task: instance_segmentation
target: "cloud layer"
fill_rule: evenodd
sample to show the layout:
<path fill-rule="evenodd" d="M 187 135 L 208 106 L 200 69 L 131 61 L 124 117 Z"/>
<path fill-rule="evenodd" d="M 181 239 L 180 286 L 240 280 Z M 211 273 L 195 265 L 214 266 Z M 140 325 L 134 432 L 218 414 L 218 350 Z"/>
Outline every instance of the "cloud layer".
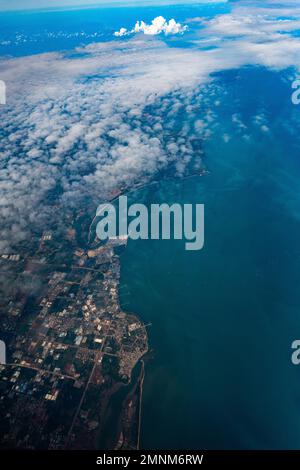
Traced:
<path fill-rule="evenodd" d="M 138 21 L 133 29 L 128 31 L 127 29 L 123 27 L 118 31 L 113 34 L 117 37 L 127 36 L 136 33 L 143 33 L 147 35 L 153 36 L 161 34 L 169 35 L 180 34 L 184 33 L 188 29 L 187 25 L 183 26 L 179 23 L 172 19 L 168 21 L 162 16 L 158 16 L 152 20 L 150 26 L 143 21 L 140 22 Z"/>
<path fill-rule="evenodd" d="M 82 207 L 88 201 L 92 211 L 113 189 L 128 186 L 137 181 L 146 180 L 175 159 L 179 174 L 191 157 L 192 149 L 186 132 L 171 136 L 166 126 L 172 125 L 172 118 L 184 104 L 185 89 L 188 97 L 189 87 L 195 88 L 199 82 L 198 71 L 200 62 L 193 52 L 183 53 L 175 49 L 170 49 L 159 41 L 135 41 L 116 47 L 116 43 L 95 44 L 76 50 L 74 57 L 56 53 L 9 60 L 1 62 L 0 73 L 8 85 L 8 107 L 1 108 L 0 175 L 0 198 L 1 234 L 0 251 L 10 251 L 13 246 L 41 228 L 57 226 L 64 213 L 73 208 Z M 157 103 L 159 107 L 148 115 L 146 110 Z M 168 125 L 164 124 L 166 112 L 168 116 Z M 184 95 L 180 100 L 181 91 Z"/>
<path fill-rule="evenodd" d="M 199 24 L 192 49 L 169 47 L 156 37 L 137 35 L 127 41 L 113 41 L 109 43 L 94 43 L 68 53 L 51 53 L 0 61 L 0 77 L 7 82 L 8 105 L 0 110 L 1 127 L 0 132 L 0 252 L 11 252 L 19 242 L 39 233 L 44 226 L 55 228 L 64 221 L 64 215 L 73 209 L 88 206 L 92 211 L 116 188 L 128 187 L 135 182 L 146 181 L 172 164 L 174 174 L 182 175 L 195 156 L 201 160 L 201 152 L 195 152 L 195 142 L 208 138 L 213 127 L 213 113 L 201 114 L 201 87 L 210 81 L 213 73 L 250 64 L 282 69 L 292 66 L 300 69 L 300 39 L 295 33 L 299 28 L 299 10 L 294 9 L 293 17 L 283 20 L 252 6 L 247 8 L 238 6 L 229 14 L 210 19 L 202 18 L 194 19 L 193 25 Z"/>

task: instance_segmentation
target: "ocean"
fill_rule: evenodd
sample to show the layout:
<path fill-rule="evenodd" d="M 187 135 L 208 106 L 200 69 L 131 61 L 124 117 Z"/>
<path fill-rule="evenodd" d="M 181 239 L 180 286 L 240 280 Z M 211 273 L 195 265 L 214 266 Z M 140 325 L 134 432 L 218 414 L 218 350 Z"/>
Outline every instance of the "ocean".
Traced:
<path fill-rule="evenodd" d="M 299 448 L 300 438 L 300 371 L 291 362 L 291 342 L 300 336 L 300 245 L 300 219 L 299 215 L 300 193 L 297 182 L 300 176 L 298 139 L 291 135 L 293 113 L 298 112 L 289 103 L 290 89 L 282 77 L 262 69 L 249 69 L 237 72 L 230 72 L 219 77 L 227 92 L 218 112 L 218 132 L 204 145 L 204 159 L 211 174 L 180 180 L 168 180 L 138 191 L 131 199 L 149 203 L 205 203 L 205 248 L 197 252 L 185 251 L 182 241 L 130 241 L 122 259 L 122 289 L 124 308 L 136 312 L 146 323 L 150 322 L 149 337 L 153 357 L 147 362 L 142 411 L 141 446 L 146 449 L 261 449 Z M 222 136 L 229 130 L 233 108 L 247 124 L 252 139 L 247 139 L 231 129 L 232 138 L 225 142 Z M 269 120 L 270 132 L 258 132 L 250 122 L 263 101 Z"/>

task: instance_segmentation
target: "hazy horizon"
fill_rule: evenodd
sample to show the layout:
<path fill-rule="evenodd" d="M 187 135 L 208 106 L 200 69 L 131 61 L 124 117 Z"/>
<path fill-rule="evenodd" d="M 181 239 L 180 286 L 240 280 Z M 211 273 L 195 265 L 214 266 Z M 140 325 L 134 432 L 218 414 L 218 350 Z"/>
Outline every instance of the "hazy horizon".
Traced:
<path fill-rule="evenodd" d="M 90 7 L 104 7 L 123 6 L 121 7 L 130 6 L 160 6 L 180 4 L 200 4 L 227 3 L 229 0 L 109 0 L 111 1 L 105 0 L 0 0 L 0 11 L 11 11 L 34 10 L 54 9 L 61 8 L 68 9 Z"/>

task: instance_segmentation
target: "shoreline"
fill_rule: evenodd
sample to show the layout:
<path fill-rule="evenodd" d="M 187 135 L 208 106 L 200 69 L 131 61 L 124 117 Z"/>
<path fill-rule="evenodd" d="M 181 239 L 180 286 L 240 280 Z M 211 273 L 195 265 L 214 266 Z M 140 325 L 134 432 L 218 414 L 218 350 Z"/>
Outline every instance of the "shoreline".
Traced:
<path fill-rule="evenodd" d="M 145 364 L 143 359 L 141 359 L 142 366 L 142 370 L 141 372 L 142 376 L 140 380 L 140 391 L 139 410 L 138 429 L 137 448 L 137 450 L 140 450 L 140 443 L 141 433 L 142 413 L 142 406 L 143 392 L 143 388 L 145 376 Z"/>
<path fill-rule="evenodd" d="M 128 414 L 126 407 L 131 396 L 135 395 L 138 386 L 139 391 L 138 393 L 139 397 L 136 406 L 136 417 L 132 415 L 131 430 L 133 434 L 136 428 L 136 441 L 135 448 L 140 450 L 141 438 L 143 396 L 145 375 L 145 357 L 149 351 L 149 339 L 146 328 L 150 325 L 144 324 L 139 315 L 122 307 L 121 296 L 121 277 L 118 280 L 118 295 L 116 301 L 118 308 L 124 315 L 135 318 L 140 325 L 137 329 L 142 329 L 147 343 L 146 348 L 141 355 L 132 368 L 126 384 L 122 383 L 120 387 L 133 385 L 133 389 L 131 389 L 123 400 L 116 430 L 117 436 L 115 443 L 113 447 L 119 449 L 126 448 L 126 441 L 130 433 L 128 429 L 128 415 L 127 418 L 127 426 L 124 425 L 124 420 L 126 420 L 126 413 Z M 111 204 L 118 200 L 121 195 L 128 195 L 151 186 L 158 185 L 165 181 L 181 181 L 192 178 L 204 176 L 211 172 L 205 169 L 199 173 L 189 175 L 179 178 L 175 178 L 171 177 L 161 181 L 152 181 L 131 189 L 122 191 L 107 201 L 106 204 Z M 96 240 L 91 241 L 91 237 L 93 228 L 97 215 L 95 215 L 90 225 L 88 233 L 88 245 L 96 246 Z M 141 370 L 136 384 L 133 384 L 133 380 L 132 373 L 139 363 L 141 363 Z M 120 254 L 117 254 L 118 262 L 120 267 L 122 262 Z M 124 428 L 126 428 L 127 434 L 123 435 Z M 127 243 L 127 239 L 124 244 L 126 249 Z M 97 247 L 93 249 L 97 252 Z M 106 406 L 109 407 L 109 402 Z M 131 440 L 132 436 L 128 439 Z"/>

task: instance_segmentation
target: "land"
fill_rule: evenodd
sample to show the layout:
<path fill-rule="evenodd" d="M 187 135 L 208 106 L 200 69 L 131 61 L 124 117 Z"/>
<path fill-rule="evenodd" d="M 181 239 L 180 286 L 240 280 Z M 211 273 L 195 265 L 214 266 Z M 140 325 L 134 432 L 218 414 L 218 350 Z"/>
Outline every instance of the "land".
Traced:
<path fill-rule="evenodd" d="M 144 373 L 144 359 L 148 352 L 147 325 L 143 324 L 136 314 L 122 310 L 120 303 L 120 258 L 127 243 L 127 237 L 117 237 L 101 244 L 95 238 L 95 221 L 94 214 L 85 210 L 76 210 L 66 213 L 54 201 L 54 210 L 58 213 L 64 213 L 63 229 L 59 227 L 34 234 L 32 240 L 23 242 L 18 251 L 10 254 L 0 254 L 0 339 L 5 341 L 7 348 L 7 364 L 0 366 L 0 448 L 49 449 L 138 449 L 140 444 L 141 409 Z M 140 179 L 132 188 L 121 187 L 112 191 L 105 200 L 113 203 L 121 195 L 158 182 Z M 204 168 L 189 172 L 179 179 L 206 175 L 209 171 Z M 165 179 L 171 177 L 166 172 Z"/>
<path fill-rule="evenodd" d="M 7 345 L 7 365 L 0 365 L 0 448 L 47 449 L 98 449 L 105 441 L 112 448 L 125 449 L 138 448 L 139 440 L 141 384 L 144 372 L 132 374 L 136 367 L 141 367 L 141 360 L 148 351 L 148 341 L 146 327 L 135 314 L 123 311 L 120 304 L 120 256 L 127 243 L 127 237 L 117 237 L 99 246 L 95 244 L 84 249 L 79 246 L 76 234 L 84 229 L 85 218 L 80 214 L 67 228 L 64 235 L 56 239 L 51 231 L 43 233 L 35 250 L 28 250 L 25 256 L 20 253 L 0 256 L 0 276 L 6 287 L 1 298 L 1 334 Z M 102 436 L 108 432 L 107 420 L 112 419 L 109 414 L 110 404 L 121 390 L 122 396 L 120 413 L 111 424 L 112 436 Z"/>

